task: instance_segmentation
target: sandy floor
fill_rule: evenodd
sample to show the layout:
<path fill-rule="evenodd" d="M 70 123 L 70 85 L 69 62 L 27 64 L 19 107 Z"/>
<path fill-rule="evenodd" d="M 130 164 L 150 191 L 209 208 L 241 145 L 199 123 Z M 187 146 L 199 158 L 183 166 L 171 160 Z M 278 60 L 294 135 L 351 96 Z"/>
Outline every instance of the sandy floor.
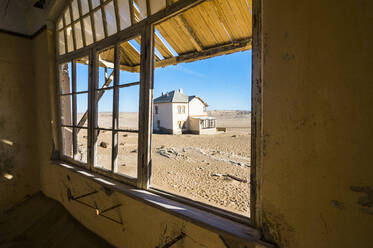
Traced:
<path fill-rule="evenodd" d="M 152 141 L 152 172 L 151 185 L 156 188 L 189 198 L 244 215 L 249 216 L 249 201 L 250 191 L 249 187 L 250 169 L 250 116 L 248 112 L 238 111 L 215 111 L 208 114 L 217 117 L 217 127 L 228 127 L 227 132 L 222 132 L 212 135 L 193 135 L 189 134 L 177 135 L 170 135 L 154 134 Z M 120 132 L 118 136 L 118 172 L 133 177 L 137 176 L 137 133 L 129 132 Z M 112 131 L 100 131 L 98 138 L 97 161 L 100 166 L 107 169 L 111 168 Z M 120 113 L 120 127 L 134 129 L 137 124 L 137 113 Z M 84 156 L 86 149 L 86 133 L 80 132 L 78 136 L 79 149 L 83 160 L 87 158 Z M 111 116 L 105 113 L 99 115 L 99 126 L 104 127 L 111 127 Z"/>

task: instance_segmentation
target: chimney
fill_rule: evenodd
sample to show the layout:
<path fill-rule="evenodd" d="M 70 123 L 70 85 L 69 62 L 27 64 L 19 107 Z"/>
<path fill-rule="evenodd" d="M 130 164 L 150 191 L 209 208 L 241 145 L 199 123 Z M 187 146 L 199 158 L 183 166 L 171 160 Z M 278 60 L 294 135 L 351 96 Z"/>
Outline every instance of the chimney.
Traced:
<path fill-rule="evenodd" d="M 179 91 L 179 93 L 183 94 L 183 89 L 180 88 Z"/>
<path fill-rule="evenodd" d="M 161 94 L 163 97 L 164 93 L 164 92 L 162 92 Z"/>

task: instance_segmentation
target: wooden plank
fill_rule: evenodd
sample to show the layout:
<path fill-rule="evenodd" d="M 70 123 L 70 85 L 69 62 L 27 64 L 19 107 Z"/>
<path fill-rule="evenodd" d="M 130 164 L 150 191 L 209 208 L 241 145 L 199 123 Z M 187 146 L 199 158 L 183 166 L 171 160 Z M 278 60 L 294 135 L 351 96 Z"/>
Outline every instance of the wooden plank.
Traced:
<path fill-rule="evenodd" d="M 190 38 L 189 39 L 195 47 L 197 51 L 201 51 L 203 50 L 203 46 L 199 39 L 191 27 L 187 22 L 182 14 L 179 14 L 181 15 L 175 17 L 175 19 L 179 25 L 182 30 L 189 35 Z"/>
<path fill-rule="evenodd" d="M 170 50 L 169 49 L 155 32 L 155 46 L 163 57 L 166 58 L 172 57 L 173 56 Z"/>
<path fill-rule="evenodd" d="M 212 0 L 211 2 L 215 8 L 214 9 L 216 12 L 218 16 L 220 21 L 224 26 L 229 34 L 232 40 L 242 39 L 244 37 L 241 33 L 239 24 L 233 14 L 231 9 L 225 0 Z"/>
<path fill-rule="evenodd" d="M 153 85 L 154 59 L 154 51 L 153 47 L 154 45 L 154 26 L 149 24 L 145 26 L 145 30 L 142 35 L 141 54 L 140 90 L 140 99 L 139 122 L 139 137 L 138 142 L 139 146 L 138 161 L 138 187 L 142 189 L 147 189 L 149 185 L 151 166 L 151 160 L 152 116 Z"/>

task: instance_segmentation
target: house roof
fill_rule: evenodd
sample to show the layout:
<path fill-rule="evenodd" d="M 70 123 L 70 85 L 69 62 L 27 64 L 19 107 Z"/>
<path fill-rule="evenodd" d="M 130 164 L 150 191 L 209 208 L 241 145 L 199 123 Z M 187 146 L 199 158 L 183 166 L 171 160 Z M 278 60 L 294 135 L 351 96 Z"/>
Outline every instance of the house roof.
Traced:
<path fill-rule="evenodd" d="M 200 97 L 196 96 L 188 96 L 178 91 L 174 91 L 168 92 L 159 97 L 154 99 L 154 103 L 187 103 L 191 101 L 195 98 L 200 100 L 205 106 L 208 106 L 206 102 L 201 99 Z"/>
<path fill-rule="evenodd" d="M 189 98 L 188 96 L 183 94 L 178 91 L 174 91 L 176 90 L 169 92 L 168 92 L 159 97 L 155 99 L 154 98 L 154 103 L 187 103 L 189 102 Z"/>
<path fill-rule="evenodd" d="M 197 96 L 189 96 L 189 102 L 193 100 L 194 98 L 199 99 L 207 108 L 208 104 L 206 102 L 199 97 Z"/>

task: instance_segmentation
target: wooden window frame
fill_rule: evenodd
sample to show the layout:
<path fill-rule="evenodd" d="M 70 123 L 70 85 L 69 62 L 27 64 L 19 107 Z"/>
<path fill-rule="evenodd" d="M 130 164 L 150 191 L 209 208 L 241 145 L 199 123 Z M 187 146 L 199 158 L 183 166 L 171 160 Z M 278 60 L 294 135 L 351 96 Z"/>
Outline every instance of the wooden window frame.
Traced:
<path fill-rule="evenodd" d="M 114 81 L 119 73 L 119 51 L 118 47 L 120 43 L 130 40 L 135 36 L 141 35 L 140 91 L 139 116 L 139 131 L 137 179 L 133 180 L 116 174 L 94 169 L 94 124 L 98 117 L 93 114 L 89 114 L 88 125 L 88 144 L 87 167 L 81 164 L 60 155 L 58 159 L 67 162 L 72 165 L 83 166 L 87 169 L 117 180 L 177 201 L 194 207 L 212 212 L 217 215 L 228 218 L 239 223 L 254 224 L 257 220 L 257 206 L 258 193 L 255 186 L 259 175 L 255 167 L 260 158 L 260 141 L 257 137 L 261 129 L 260 117 L 261 113 L 261 47 L 261 37 L 259 36 L 261 28 L 260 16 L 261 0 L 253 0 L 253 13 L 259 13 L 255 18 L 253 14 L 253 57 L 259 61 L 253 64 L 252 89 L 253 87 L 252 100 L 252 142 L 251 156 L 252 160 L 250 210 L 250 218 L 245 216 L 202 203 L 174 194 L 150 187 L 151 163 L 152 111 L 154 80 L 154 26 L 160 23 L 198 5 L 207 0 L 179 0 L 179 1 L 152 15 L 108 37 L 106 31 L 104 39 L 97 41 L 93 18 L 94 11 L 102 8 L 110 1 L 101 1 L 101 5 L 93 9 L 89 0 L 89 12 L 84 15 L 81 14 L 81 8 L 79 0 L 79 19 L 71 21 L 71 25 L 87 16 L 91 16 L 93 43 L 87 46 L 85 40 L 85 35 L 82 30 L 84 48 L 68 53 L 65 31 L 65 54 L 59 55 L 58 30 L 55 30 L 56 52 L 56 81 L 59 82 L 59 65 L 89 55 L 89 88 L 88 113 L 95 113 L 94 87 L 98 79 L 96 69 L 98 52 L 110 46 L 115 46 L 115 74 Z M 62 149 L 62 141 L 61 128 L 58 129 L 58 150 Z M 61 127 L 59 118 L 61 114 L 58 100 L 57 111 L 58 115 L 57 126 Z M 67 29 L 62 11 L 63 30 Z M 113 0 L 116 12 L 117 10 L 117 1 Z M 103 20 L 105 30 L 106 20 Z"/>

